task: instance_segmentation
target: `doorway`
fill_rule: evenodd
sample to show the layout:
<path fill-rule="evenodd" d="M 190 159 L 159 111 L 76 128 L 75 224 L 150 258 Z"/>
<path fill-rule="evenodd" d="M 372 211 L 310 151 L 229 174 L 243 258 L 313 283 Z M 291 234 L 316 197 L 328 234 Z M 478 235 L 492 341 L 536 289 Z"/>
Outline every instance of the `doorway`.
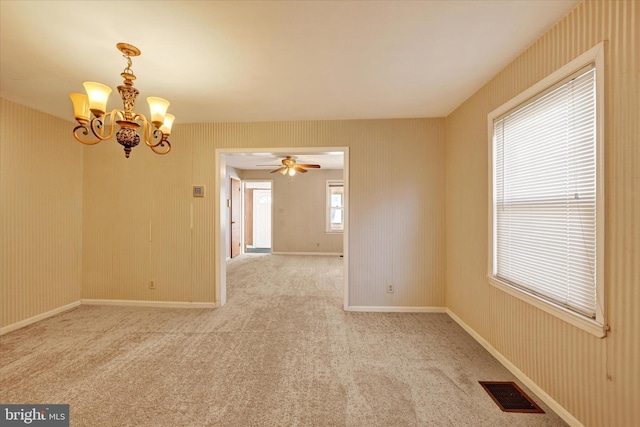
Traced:
<path fill-rule="evenodd" d="M 215 149 L 215 176 L 219 178 L 219 185 L 214 185 L 214 219 L 216 235 L 214 246 L 214 281 L 215 303 L 219 308 L 226 304 L 226 261 L 225 248 L 230 238 L 230 224 L 229 217 L 230 191 L 228 167 L 227 160 L 233 161 L 234 165 L 229 165 L 229 170 L 243 169 L 236 164 L 240 158 L 249 158 L 254 166 L 257 162 L 255 157 L 269 157 L 287 155 L 320 155 L 327 156 L 340 155 L 342 160 L 344 188 L 344 216 L 343 249 L 344 273 L 343 306 L 345 310 L 349 310 L 349 193 L 349 147 L 297 147 L 293 148 L 271 148 L 261 151 L 254 148 L 245 148 L 237 149 L 231 148 Z"/>
<path fill-rule="evenodd" d="M 270 253 L 272 248 L 272 185 L 271 181 L 243 181 L 244 195 L 244 249 L 245 253 Z"/>

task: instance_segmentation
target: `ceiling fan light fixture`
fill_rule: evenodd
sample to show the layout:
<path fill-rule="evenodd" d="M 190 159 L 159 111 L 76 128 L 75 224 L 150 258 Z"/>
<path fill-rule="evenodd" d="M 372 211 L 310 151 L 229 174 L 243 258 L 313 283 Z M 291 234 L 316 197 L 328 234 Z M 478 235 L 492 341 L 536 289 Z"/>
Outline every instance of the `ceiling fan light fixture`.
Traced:
<path fill-rule="evenodd" d="M 282 166 L 277 169 L 271 171 L 271 173 L 279 172 L 283 175 L 288 175 L 292 177 L 298 172 L 303 173 L 308 173 L 307 168 L 321 168 L 321 166 L 317 164 L 298 164 L 295 159 L 291 156 L 286 156 L 282 161 Z M 270 165 L 257 165 L 260 166 L 272 166 Z"/>

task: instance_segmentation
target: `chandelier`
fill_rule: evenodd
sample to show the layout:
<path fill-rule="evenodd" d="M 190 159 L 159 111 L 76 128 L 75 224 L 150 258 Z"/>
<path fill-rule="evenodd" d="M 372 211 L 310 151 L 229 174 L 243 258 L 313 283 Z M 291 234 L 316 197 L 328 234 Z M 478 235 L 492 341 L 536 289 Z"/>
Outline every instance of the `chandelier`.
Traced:
<path fill-rule="evenodd" d="M 119 42 L 116 46 L 127 60 L 127 66 L 121 74 L 124 79 L 124 84 L 117 87 L 125 109 L 115 109 L 106 113 L 107 101 L 112 89 L 105 85 L 94 82 L 83 82 L 87 94 L 73 93 L 69 94 L 73 103 L 75 120 L 79 123 L 73 130 L 73 134 L 76 140 L 87 145 L 94 145 L 104 140 L 113 138 L 116 123 L 120 128 L 116 133 L 116 141 L 124 147 L 125 155 L 128 158 L 133 147 L 137 146 L 141 140 L 136 130 L 142 126 L 142 140 L 154 152 L 158 154 L 167 154 L 171 149 L 171 145 L 168 139 L 175 116 L 166 113 L 169 102 L 161 98 L 153 97 L 147 97 L 150 111 L 150 121 L 143 115 L 134 112 L 135 102 L 139 91 L 133 87 L 133 82 L 136 78 L 131 68 L 132 63 L 131 58 L 140 55 L 140 50 L 134 46 Z"/>

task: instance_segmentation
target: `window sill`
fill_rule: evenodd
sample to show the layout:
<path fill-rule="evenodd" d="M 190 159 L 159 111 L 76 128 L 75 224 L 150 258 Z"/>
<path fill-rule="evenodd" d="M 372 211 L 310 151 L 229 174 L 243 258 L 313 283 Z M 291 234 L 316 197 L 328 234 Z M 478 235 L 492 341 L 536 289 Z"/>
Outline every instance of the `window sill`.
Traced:
<path fill-rule="evenodd" d="M 489 284 L 550 314 L 599 338 L 605 338 L 609 327 L 594 320 L 584 317 L 565 308 L 555 304 L 507 284 L 493 277 L 488 276 Z"/>
<path fill-rule="evenodd" d="M 340 231 L 325 231 L 325 234 L 342 234 L 345 232 L 342 230 L 338 230 Z"/>

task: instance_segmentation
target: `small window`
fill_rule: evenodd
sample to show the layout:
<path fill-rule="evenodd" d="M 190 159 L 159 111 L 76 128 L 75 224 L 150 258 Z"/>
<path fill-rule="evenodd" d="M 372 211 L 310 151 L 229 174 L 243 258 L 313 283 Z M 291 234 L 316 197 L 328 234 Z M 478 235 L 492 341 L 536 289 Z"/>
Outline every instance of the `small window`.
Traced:
<path fill-rule="evenodd" d="M 328 180 L 327 182 L 326 225 L 326 232 L 331 233 L 341 233 L 344 229 L 344 185 L 342 180 Z"/>
<path fill-rule="evenodd" d="M 602 181 L 601 142 L 602 126 L 600 62 L 593 51 L 568 70 L 543 81 L 534 94 L 525 93 L 525 100 L 499 109 L 490 114 L 492 166 L 491 237 L 492 245 L 489 276 L 492 283 L 514 295 L 530 302 L 579 326 L 583 324 L 597 335 L 603 336 L 605 332 L 603 278 Z"/>

